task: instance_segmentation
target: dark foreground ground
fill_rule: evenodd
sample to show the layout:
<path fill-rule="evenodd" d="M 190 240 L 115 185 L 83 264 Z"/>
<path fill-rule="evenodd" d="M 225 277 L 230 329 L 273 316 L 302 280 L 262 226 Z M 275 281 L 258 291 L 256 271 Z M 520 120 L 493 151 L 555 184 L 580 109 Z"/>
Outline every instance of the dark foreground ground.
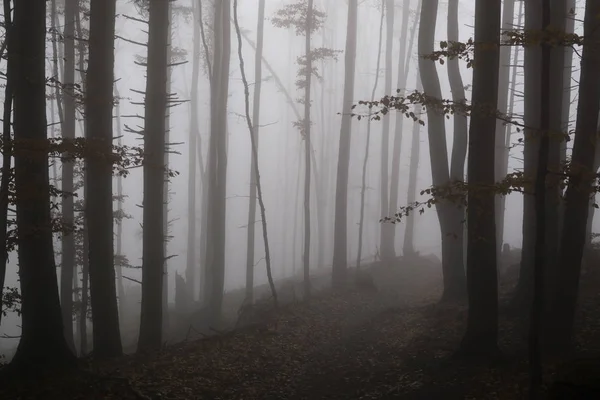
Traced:
<path fill-rule="evenodd" d="M 269 324 L 174 345 L 161 352 L 144 356 L 129 356 L 107 362 L 82 361 L 80 370 L 61 377 L 54 376 L 44 382 L 19 384 L 11 389 L 0 388 L 0 399 L 246 399 L 527 399 L 527 370 L 525 346 L 519 323 L 503 314 L 501 318 L 501 347 L 505 356 L 503 360 L 488 364 L 468 364 L 451 357 L 459 344 L 466 320 L 465 307 L 436 304 L 440 294 L 439 267 L 421 258 L 392 267 L 372 267 L 372 271 L 378 291 L 354 290 L 344 294 L 321 294 L 308 304 L 297 303 L 287 306 Z M 582 296 L 577 331 L 578 361 L 547 362 L 546 377 L 549 388 L 556 380 L 588 385 L 600 379 L 600 333 L 600 279 L 597 273 L 588 273 L 582 281 Z M 563 386 L 563 399 L 600 399 L 590 388 L 578 395 L 573 387 Z"/>

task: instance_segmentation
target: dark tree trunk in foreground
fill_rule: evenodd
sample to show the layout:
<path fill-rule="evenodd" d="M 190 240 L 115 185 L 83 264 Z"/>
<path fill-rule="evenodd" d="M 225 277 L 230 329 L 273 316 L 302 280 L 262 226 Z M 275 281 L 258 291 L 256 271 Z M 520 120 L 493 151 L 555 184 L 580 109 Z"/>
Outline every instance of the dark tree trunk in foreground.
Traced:
<path fill-rule="evenodd" d="M 530 399 L 538 399 L 543 379 L 543 373 L 541 355 L 540 338 L 542 331 L 542 317 L 544 309 L 544 278 L 550 262 L 548 258 L 549 253 L 547 246 L 556 245 L 556 240 L 548 241 L 548 233 L 557 233 L 549 227 L 548 208 L 553 206 L 550 202 L 552 198 L 547 186 L 548 174 L 551 170 L 552 147 L 559 149 L 558 142 L 553 144 L 550 129 L 557 129 L 556 125 L 552 125 L 558 120 L 558 126 L 560 130 L 560 110 L 556 110 L 556 116 L 550 116 L 552 106 L 557 104 L 561 107 L 561 100 L 562 85 L 554 85 L 555 91 L 551 91 L 551 72 L 561 75 L 561 71 L 551 71 L 557 66 L 554 62 L 558 55 L 558 63 L 562 65 L 564 58 L 562 51 L 552 54 L 552 46 L 542 41 L 541 46 L 540 94 L 540 123 L 538 135 L 540 140 L 535 185 L 536 234 L 534 256 L 533 300 L 530 315 L 529 341 Z M 551 27 L 550 0 L 543 0 L 542 7 L 542 29 L 546 31 Z M 558 83 L 563 81 L 559 78 Z"/>
<path fill-rule="evenodd" d="M 436 204 L 436 208 L 441 230 L 442 254 L 442 265 L 444 285 L 443 300 L 455 300 L 463 298 L 465 293 L 465 279 L 462 255 L 462 249 L 456 246 L 456 236 L 461 232 L 454 232 L 458 222 L 462 222 L 457 212 L 456 205 L 447 201 L 443 201 Z M 450 184 L 450 174 L 448 162 L 444 115 L 438 110 L 432 107 L 427 107 L 427 125 L 433 185 L 440 187 Z M 423 0 L 422 4 L 418 40 L 419 55 L 428 55 L 434 51 L 434 38 L 439 0 Z M 434 61 L 419 56 L 419 66 L 424 92 L 431 97 L 441 99 L 442 97 L 439 79 Z"/>
<path fill-rule="evenodd" d="M 255 222 L 256 218 L 257 194 L 256 174 L 255 174 L 257 159 L 256 161 L 253 154 L 251 158 L 250 179 L 250 186 L 247 241 L 246 266 L 246 301 L 252 304 L 254 296 L 253 290 L 254 288 L 255 240 L 256 226 Z M 253 130 L 252 134 L 255 140 L 257 156 L 259 150 L 260 108 L 262 81 L 262 59 L 264 36 L 265 0 L 260 0 L 257 27 L 257 39 L 255 53 L 255 65 L 253 109 L 252 122 L 253 126 Z"/>
<path fill-rule="evenodd" d="M 86 199 L 86 215 L 88 223 L 89 265 L 93 331 L 94 354 L 98 357 L 108 357 L 117 356 L 122 353 L 116 291 L 114 263 L 113 228 L 112 165 L 106 158 L 112 153 L 113 123 L 114 38 L 115 30 L 115 0 L 91 0 L 90 12 L 89 56 L 85 98 L 87 135 L 91 152 L 87 160 L 87 191 L 90 195 Z"/>
<path fill-rule="evenodd" d="M 344 288 L 347 270 L 347 237 L 348 187 L 351 140 L 352 111 L 351 107 L 353 102 L 356 64 L 357 38 L 357 23 L 358 5 L 357 0 L 350 0 L 348 4 L 348 13 L 345 58 L 345 74 L 342 123 L 340 133 L 339 150 L 337 172 L 335 205 L 334 248 L 332 272 L 332 284 L 334 288 Z"/>
<path fill-rule="evenodd" d="M 11 169 L 12 157 L 12 138 L 11 133 L 12 123 L 11 119 L 12 115 L 13 97 L 14 95 L 13 72 L 14 57 L 8 57 L 6 73 L 6 83 L 4 95 L 3 120 L 2 125 L 2 139 L 3 143 L 2 150 L 2 176 L 0 182 L 0 286 L 0 310 L 4 309 L 2 301 L 8 260 L 8 253 L 7 244 L 8 234 L 7 230 L 9 197 L 9 186 L 13 178 Z M 5 39 L 8 51 L 12 51 L 11 45 L 9 41 L 12 36 L 12 18 L 11 13 L 12 5 L 9 0 L 5 0 L 3 5 L 4 7 Z M 4 315 L 0 312 L 0 324 Z"/>
<path fill-rule="evenodd" d="M 532 296 L 536 223 L 535 216 L 535 200 L 533 194 L 533 183 L 535 179 L 539 142 L 539 138 L 532 129 L 524 129 L 524 161 L 523 170 L 526 180 L 525 191 L 523 203 L 522 250 L 519 280 L 513 302 L 515 308 L 528 311 Z M 536 44 L 525 46 L 524 53 L 524 124 L 528 127 L 540 127 L 540 94 L 541 48 Z M 540 0 L 530 0 L 525 3 L 525 30 L 540 31 L 542 27 L 541 22 L 542 9 Z"/>
<path fill-rule="evenodd" d="M 587 0 L 584 21 L 584 36 L 586 40 L 583 49 L 579 87 L 579 99 L 575 137 L 571 162 L 570 178 L 565 197 L 565 211 L 555 290 L 552 306 L 552 328 L 550 332 L 550 345 L 553 350 L 565 350 L 572 344 L 573 326 L 577 301 L 582 258 L 585 241 L 588 204 L 594 178 L 593 164 L 596 141 L 596 131 L 598 124 L 598 110 L 600 106 L 600 76 L 597 72 L 600 68 L 600 34 L 597 17 L 600 13 L 600 2 Z"/>
<path fill-rule="evenodd" d="M 494 111 L 497 105 L 499 62 L 499 40 L 501 0 L 477 0 L 475 14 L 475 42 L 472 103 L 474 108 L 471 118 L 469 141 L 468 179 L 469 184 L 468 199 L 468 210 L 467 283 L 469 308 L 467 330 L 460 349 L 470 355 L 489 355 L 497 352 L 498 324 L 498 297 L 496 255 L 495 206 L 495 193 L 487 188 L 495 184 L 494 168 L 496 119 Z"/>
<path fill-rule="evenodd" d="M 389 157 L 390 115 L 385 115 L 382 121 L 382 132 L 380 162 L 380 196 L 381 218 L 388 217 L 389 207 Z M 394 35 L 393 37 L 394 19 L 394 0 L 385 0 L 386 24 L 386 40 L 385 63 L 385 72 L 384 93 L 391 93 L 392 89 L 392 58 Z M 393 260 L 395 256 L 392 233 L 395 228 L 393 224 L 385 223 L 380 223 L 380 250 L 382 260 L 387 261 Z"/>
<path fill-rule="evenodd" d="M 169 2 L 162 0 L 151 0 L 149 4 L 149 25 L 146 92 L 145 99 L 144 160 L 143 237 L 142 290 L 142 302 L 138 351 L 156 350 L 162 346 L 162 331 L 163 311 L 162 300 L 165 256 L 164 241 L 164 212 L 165 146 L 167 102 L 167 75 L 169 28 Z"/>
<path fill-rule="evenodd" d="M 62 197 L 62 220 L 64 232 L 62 236 L 61 245 L 62 252 L 61 259 L 61 283 L 60 287 L 63 324 L 65 331 L 65 338 L 70 348 L 75 351 L 73 332 L 73 279 L 75 268 L 75 247 L 74 232 L 68 232 L 74 221 L 73 172 L 74 163 L 68 160 L 62 160 L 62 190 L 66 195 Z M 65 0 L 65 14 L 64 37 L 65 60 L 63 85 L 65 85 L 63 100 L 64 106 L 64 120 L 62 136 L 66 140 L 73 140 L 75 136 L 76 115 L 75 100 L 75 31 L 76 13 L 79 12 L 77 0 Z"/>
<path fill-rule="evenodd" d="M 46 41 L 46 2 L 42 0 L 20 0 L 14 4 L 14 40 L 10 43 L 9 56 L 14 62 L 14 89 L 15 177 L 17 216 L 19 274 L 21 294 L 22 328 L 20 341 L 11 364 L 17 370 L 24 369 L 28 371 L 74 365 L 75 359 L 65 340 L 59 300 L 59 295 L 53 249 L 50 208 L 48 159 L 47 146 L 45 51 Z"/>

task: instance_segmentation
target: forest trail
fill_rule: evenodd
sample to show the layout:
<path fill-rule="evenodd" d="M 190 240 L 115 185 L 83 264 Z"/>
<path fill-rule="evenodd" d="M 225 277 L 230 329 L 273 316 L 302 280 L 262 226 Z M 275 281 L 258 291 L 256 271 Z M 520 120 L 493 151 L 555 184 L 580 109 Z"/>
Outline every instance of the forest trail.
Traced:
<path fill-rule="evenodd" d="M 451 358 L 464 332 L 466 313 L 464 306 L 438 304 L 440 294 L 439 267 L 430 263 L 420 265 L 371 268 L 378 292 L 352 291 L 341 294 L 323 293 L 314 297 L 310 303 L 297 303 L 285 307 L 275 321 L 263 326 L 243 329 L 167 347 L 161 352 L 144 355 L 133 355 L 102 363 L 87 361 L 77 373 L 35 385 L 22 385 L 17 396 L 0 392 L 1 398 L 88 399 L 246 399 L 502 399 L 525 398 L 527 386 L 527 362 L 523 357 L 515 323 L 502 316 L 500 344 L 507 356 L 500 364 L 468 365 Z M 599 297 L 595 295 L 582 309 L 590 313 L 583 318 L 589 321 L 596 321 Z M 581 342 L 597 343 L 598 330 L 582 329 Z"/>

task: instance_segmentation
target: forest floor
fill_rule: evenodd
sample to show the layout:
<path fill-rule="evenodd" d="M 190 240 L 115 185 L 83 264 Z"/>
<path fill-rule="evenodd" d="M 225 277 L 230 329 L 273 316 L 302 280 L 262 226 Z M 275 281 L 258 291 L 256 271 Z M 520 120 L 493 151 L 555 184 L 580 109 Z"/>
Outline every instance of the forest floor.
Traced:
<path fill-rule="evenodd" d="M 285 306 L 269 324 L 169 346 L 162 351 L 147 355 L 134 355 L 103 362 L 84 361 L 78 371 L 35 384 L 18 384 L 9 392 L 0 390 L 0 398 L 77 399 L 390 399 L 526 399 L 528 382 L 525 344 L 522 324 L 502 312 L 500 320 L 500 345 L 505 357 L 485 365 L 468 363 L 452 357 L 464 332 L 467 314 L 464 306 L 438 304 L 441 291 L 439 266 L 423 259 L 390 267 L 378 266 L 369 268 L 378 291 L 353 290 L 343 294 L 323 293 L 316 296 L 308 304 L 298 303 Z M 546 378 L 549 383 L 563 375 L 564 379 L 599 380 L 600 340 L 600 273 L 588 273 L 582 281 L 580 309 L 577 324 L 578 362 L 547 362 Z M 595 398 L 568 393 L 563 399 Z M 513 281 L 504 284 L 500 290 L 506 294 Z"/>

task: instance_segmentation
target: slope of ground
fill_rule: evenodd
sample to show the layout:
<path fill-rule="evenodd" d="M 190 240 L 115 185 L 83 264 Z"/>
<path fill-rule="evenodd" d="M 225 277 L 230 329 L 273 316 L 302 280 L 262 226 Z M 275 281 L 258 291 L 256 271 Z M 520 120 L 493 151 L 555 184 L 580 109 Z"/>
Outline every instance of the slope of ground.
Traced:
<path fill-rule="evenodd" d="M 422 259 L 392 267 L 377 266 L 371 269 L 378 291 L 352 291 L 342 294 L 321 294 L 307 304 L 298 303 L 287 306 L 267 324 L 197 340 L 184 342 L 154 354 L 129 356 L 101 363 L 87 360 L 79 371 L 32 385 L 23 384 L 3 393 L 0 389 L 0 398 L 81 399 L 403 399 L 526 399 L 527 368 L 519 325 L 505 317 L 501 317 L 501 346 L 506 356 L 504 360 L 488 365 L 468 365 L 452 358 L 463 332 L 466 316 L 465 307 L 438 305 L 436 301 L 440 293 L 439 267 Z M 582 305 L 578 323 L 578 347 L 590 354 L 598 352 L 600 298 L 597 293 L 598 279 L 584 279 Z M 554 379 L 553 365 L 546 376 Z"/>

